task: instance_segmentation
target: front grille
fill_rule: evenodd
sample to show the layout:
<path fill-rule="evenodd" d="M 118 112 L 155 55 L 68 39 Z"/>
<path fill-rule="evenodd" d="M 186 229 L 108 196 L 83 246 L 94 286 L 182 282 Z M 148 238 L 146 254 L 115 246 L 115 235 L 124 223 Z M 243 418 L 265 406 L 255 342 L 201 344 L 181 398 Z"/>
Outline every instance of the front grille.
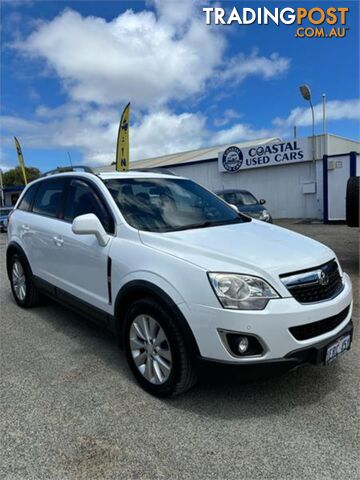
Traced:
<path fill-rule="evenodd" d="M 289 328 L 290 333 L 293 335 L 296 340 L 306 340 L 329 332 L 333 330 L 343 322 L 347 316 L 350 308 L 350 305 L 338 314 L 328 318 L 315 322 L 309 324 L 301 325 Z"/>
<path fill-rule="evenodd" d="M 304 304 L 309 303 L 315 303 L 334 298 L 336 296 L 341 292 L 344 286 L 339 271 L 337 261 L 333 260 L 318 267 L 297 272 L 290 274 L 282 275 L 281 279 L 289 291 L 297 301 Z"/>

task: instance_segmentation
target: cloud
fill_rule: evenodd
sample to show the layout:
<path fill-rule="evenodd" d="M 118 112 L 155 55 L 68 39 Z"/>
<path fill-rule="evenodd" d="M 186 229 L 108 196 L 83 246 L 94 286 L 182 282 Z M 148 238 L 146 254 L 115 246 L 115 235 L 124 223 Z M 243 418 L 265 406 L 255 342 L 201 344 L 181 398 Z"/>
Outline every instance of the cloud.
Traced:
<path fill-rule="evenodd" d="M 202 146 L 206 136 L 205 119 L 202 115 L 194 113 L 183 113 L 178 115 L 165 111 L 147 115 L 140 124 L 134 126 L 134 131 L 133 135 L 136 140 L 133 152 L 135 158 L 147 158 L 147 157 L 164 155 L 169 152 L 173 152 L 184 151 L 198 148 Z"/>
<path fill-rule="evenodd" d="M 270 57 L 260 56 L 255 48 L 248 57 L 241 53 L 231 59 L 227 67 L 220 77 L 221 81 L 229 82 L 234 86 L 240 83 L 250 76 L 259 76 L 265 79 L 271 79 L 287 72 L 290 66 L 290 59 L 281 56 L 277 53 L 272 53 Z"/>
<path fill-rule="evenodd" d="M 2 116 L 1 121 L 3 133 L 7 146 L 12 145 L 12 132 L 16 132 L 23 145 L 30 149 L 38 148 L 57 149 L 61 148 L 67 150 L 78 149 L 82 152 L 85 163 L 92 165 L 106 165 L 115 160 L 116 140 L 119 117 L 119 111 L 110 107 L 90 107 L 85 104 L 68 104 L 54 109 L 41 106 L 37 110 L 35 119 L 27 120 L 19 117 L 9 116 Z M 242 140 L 267 136 L 270 131 L 264 130 L 257 130 L 245 124 L 239 123 L 229 128 L 224 128 L 215 132 L 207 127 L 207 118 L 202 114 L 188 112 L 177 114 L 166 109 L 152 113 L 148 113 L 138 118 L 134 121 L 130 130 L 131 158 L 135 160 L 195 149 L 205 146 L 229 143 Z M 228 112 L 230 116 L 234 113 Z"/>
<path fill-rule="evenodd" d="M 115 160 L 116 141 L 119 117 L 119 112 L 115 109 L 104 107 L 100 108 L 69 104 L 55 109 L 50 109 L 46 107 L 38 107 L 36 119 L 28 120 L 19 117 L 9 116 L 2 116 L 1 121 L 3 137 L 7 139 L 6 145 L 12 145 L 11 132 L 16 132 L 23 144 L 30 148 L 48 148 L 79 149 L 83 154 L 85 162 L 91 165 L 108 164 Z M 133 160 L 189 149 L 200 147 L 204 141 L 206 119 L 199 114 L 193 113 L 177 114 L 164 110 L 151 114 L 147 114 L 135 121 L 130 129 L 131 154 Z"/>
<path fill-rule="evenodd" d="M 326 107 L 326 116 L 328 121 L 345 120 L 360 120 L 360 99 L 350 99 L 348 100 L 332 100 L 327 102 Z M 274 125 L 281 128 L 290 128 L 294 126 L 308 126 L 312 125 L 312 117 L 310 107 L 297 107 L 291 111 L 287 118 L 276 118 L 272 121 Z M 322 102 L 314 106 L 315 119 L 315 123 L 321 123 L 323 117 L 322 108 Z"/>
<path fill-rule="evenodd" d="M 109 22 L 102 18 L 93 16 L 84 17 L 73 9 L 66 9 L 52 20 L 36 22 L 32 33 L 23 40 L 15 40 L 11 46 L 28 59 L 43 59 L 48 67 L 47 73 L 51 72 L 61 79 L 63 87 L 72 100 L 80 102 L 94 102 L 100 105 L 110 105 L 130 101 L 138 108 L 162 107 L 171 101 L 197 97 L 208 89 L 224 82 L 228 85 L 236 85 L 254 74 L 268 80 L 284 73 L 289 68 L 290 60 L 274 53 L 268 57 L 260 56 L 256 49 L 248 56 L 240 54 L 226 60 L 227 42 L 223 31 L 206 25 L 202 18 L 200 5 L 191 0 L 184 0 L 176 5 L 166 0 L 153 0 L 155 11 L 145 10 L 138 12 L 129 9 Z"/>
<path fill-rule="evenodd" d="M 216 127 L 220 127 L 229 124 L 232 120 L 237 119 L 241 117 L 241 114 L 240 114 L 233 109 L 229 108 L 231 109 L 226 109 L 223 114 L 217 118 L 215 118 L 213 123 Z"/>
<path fill-rule="evenodd" d="M 109 104 L 125 102 L 129 100 L 140 107 L 162 106 L 172 99 L 181 99 L 201 92 L 216 66 L 221 63 L 226 44 L 225 39 L 198 19 L 195 14 L 189 16 L 188 27 L 179 26 L 176 17 L 169 20 L 169 11 L 175 10 L 173 3 L 170 10 L 164 2 L 156 1 L 157 6 L 163 5 L 158 17 L 152 10 L 135 13 L 129 9 L 109 22 L 102 18 L 93 16 L 83 17 L 73 10 L 67 9 L 50 21 L 40 23 L 34 31 L 23 41 L 15 41 L 12 46 L 27 57 L 34 58 L 42 58 L 62 81 L 65 89 L 73 100 Z M 192 5 L 187 0 L 184 5 Z"/>
<path fill-rule="evenodd" d="M 11 168 L 12 168 L 8 163 L 8 158 L 4 149 L 2 145 L 0 145 L 0 169 L 3 173 Z"/>
<path fill-rule="evenodd" d="M 252 126 L 245 123 L 237 123 L 229 128 L 225 128 L 217 132 L 213 137 L 218 145 L 225 144 L 243 140 L 276 136 L 279 137 L 288 137 L 292 135 L 294 126 L 303 127 L 312 126 L 312 118 L 310 109 L 305 107 L 295 107 L 286 118 L 274 118 L 268 128 L 254 129 Z M 360 120 L 360 99 L 350 99 L 348 100 L 332 100 L 327 103 L 326 113 L 328 121 L 351 120 Z M 314 106 L 315 116 L 315 123 L 322 123 L 322 102 Z"/>
<path fill-rule="evenodd" d="M 154 5 L 160 19 L 168 24 L 173 25 L 178 27 L 184 26 L 188 21 L 194 14 L 195 6 L 200 8 L 201 4 L 198 0 L 183 0 L 177 3 L 175 8 L 174 3 L 170 2 L 167 0 L 154 0 L 149 3 Z"/>
<path fill-rule="evenodd" d="M 105 109 L 100 110 L 82 105 L 75 106 L 70 104 L 52 110 L 45 107 L 38 108 L 36 116 L 30 120 L 12 116 L 5 116 L 1 118 L 2 135 L 7 145 L 12 145 L 11 136 L 14 131 L 28 149 L 44 149 L 63 148 L 68 150 L 79 149 L 83 154 L 84 160 L 88 163 L 112 162 L 109 153 L 115 150 L 115 145 L 117 132 L 118 114 L 115 110 Z"/>
<path fill-rule="evenodd" d="M 127 10 L 110 21 L 94 16 L 84 16 L 72 9 L 67 8 L 53 19 L 32 21 L 32 33 L 19 40 L 17 36 L 10 46 L 22 57 L 39 66 L 38 59 L 42 60 L 40 74 L 54 76 L 60 80 L 63 91 L 67 96 L 66 102 L 55 109 L 43 105 L 38 106 L 33 117 L 27 119 L 15 116 L 4 116 L 2 120 L 5 144 L 10 144 L 14 133 L 20 136 L 29 148 L 52 148 L 79 149 L 83 154 L 84 160 L 91 164 L 110 163 L 115 157 L 115 144 L 120 113 L 119 108 L 130 100 L 132 104 L 132 158 L 136 159 L 199 147 L 207 144 L 240 139 L 256 132 L 241 122 L 234 127 L 222 129 L 214 134 L 207 128 L 208 119 L 200 113 L 189 111 L 201 96 L 208 95 L 223 82 L 228 86 L 236 84 L 255 74 L 267 80 L 285 71 L 290 61 L 275 54 L 268 57 L 260 56 L 255 49 L 249 56 L 240 54 L 228 59 L 225 31 L 205 25 L 200 2 L 192 0 L 183 0 L 176 5 L 168 0 L 153 0 L 146 3 L 147 7 L 141 11 Z M 241 117 L 236 111 L 229 109 L 213 123 L 218 127 L 225 127 Z M 29 96 L 34 103 L 39 102 L 38 91 L 29 89 Z M 187 106 L 175 112 L 172 106 L 186 100 Z"/>
<path fill-rule="evenodd" d="M 263 138 L 273 136 L 279 136 L 275 129 L 256 129 L 249 125 L 244 123 L 237 123 L 231 127 L 220 130 L 212 135 L 212 145 L 222 145 L 240 142 L 240 141 L 247 140 Z"/>

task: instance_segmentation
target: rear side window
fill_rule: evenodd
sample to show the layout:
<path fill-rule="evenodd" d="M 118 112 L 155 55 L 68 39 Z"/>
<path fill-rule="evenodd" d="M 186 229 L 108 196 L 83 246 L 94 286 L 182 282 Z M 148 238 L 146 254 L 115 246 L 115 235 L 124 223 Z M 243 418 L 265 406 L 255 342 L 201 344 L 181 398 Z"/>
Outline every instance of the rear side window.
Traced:
<path fill-rule="evenodd" d="M 89 185 L 85 182 L 80 180 L 72 180 L 69 186 L 65 207 L 64 218 L 65 221 L 72 222 L 75 217 L 82 215 L 92 213 L 96 215 L 102 224 L 107 233 L 114 233 L 114 221 L 105 204 L 96 191 Z"/>
<path fill-rule="evenodd" d="M 35 199 L 32 212 L 50 217 L 56 218 L 61 208 L 63 196 L 67 181 L 66 179 L 62 179 L 58 179 L 46 180 L 40 183 Z"/>
<path fill-rule="evenodd" d="M 39 186 L 38 182 L 35 184 L 30 186 L 25 193 L 20 202 L 17 208 L 21 210 L 29 211 L 31 208 L 36 193 Z"/>

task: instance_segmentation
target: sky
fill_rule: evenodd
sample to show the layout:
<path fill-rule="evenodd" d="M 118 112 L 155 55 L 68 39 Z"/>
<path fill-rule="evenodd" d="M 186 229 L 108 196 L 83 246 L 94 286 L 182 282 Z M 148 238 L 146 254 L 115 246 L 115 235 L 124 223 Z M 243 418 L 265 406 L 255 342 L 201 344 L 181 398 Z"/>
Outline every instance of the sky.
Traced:
<path fill-rule="evenodd" d="M 347 24 L 349 29 L 345 38 L 320 39 L 294 38 L 295 25 L 206 25 L 202 7 L 207 6 L 222 6 L 227 9 L 265 6 L 269 8 L 293 6 L 293 1 L 202 2 L 194 0 L 100 1 L 85 1 L 1 0 L 1 58 L 0 167 L 5 170 L 18 164 L 12 136 L 17 136 L 21 143 L 26 164 L 44 171 L 69 164 L 69 155 L 73 164 L 106 165 L 115 160 L 117 129 L 122 110 L 130 100 L 132 105 L 130 135 L 131 161 L 208 146 L 228 144 L 248 140 L 275 136 L 292 138 L 294 124 L 298 129 L 298 136 L 311 135 L 311 114 L 307 103 L 300 96 L 299 85 L 305 83 L 311 87 L 316 119 L 316 133 L 322 133 L 322 93 L 327 95 L 328 132 L 359 140 L 360 103 L 359 98 L 359 1 L 330 3 L 322 0 L 296 2 L 296 6 L 345 6 L 350 9 Z"/>

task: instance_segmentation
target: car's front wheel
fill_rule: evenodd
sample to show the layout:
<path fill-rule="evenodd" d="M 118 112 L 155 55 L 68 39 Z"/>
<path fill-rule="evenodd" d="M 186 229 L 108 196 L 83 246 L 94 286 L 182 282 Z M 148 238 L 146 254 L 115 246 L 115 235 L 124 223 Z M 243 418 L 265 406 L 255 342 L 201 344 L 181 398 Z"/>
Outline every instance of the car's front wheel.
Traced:
<path fill-rule="evenodd" d="M 194 384 L 196 379 L 189 354 L 187 350 L 183 336 L 176 322 L 162 306 L 150 299 L 143 299 L 133 303 L 126 314 L 125 325 L 125 346 L 126 354 L 130 367 L 138 381 L 144 389 L 159 397 L 166 397 L 182 393 L 190 388 Z"/>

